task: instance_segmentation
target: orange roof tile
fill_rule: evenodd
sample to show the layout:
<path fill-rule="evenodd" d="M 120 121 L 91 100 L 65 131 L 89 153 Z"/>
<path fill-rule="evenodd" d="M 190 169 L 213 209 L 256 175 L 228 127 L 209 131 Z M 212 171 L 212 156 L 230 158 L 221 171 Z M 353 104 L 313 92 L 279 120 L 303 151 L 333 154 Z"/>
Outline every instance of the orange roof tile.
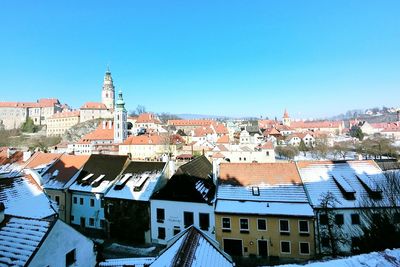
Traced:
<path fill-rule="evenodd" d="M 48 164 L 58 159 L 62 156 L 62 154 L 52 153 L 50 153 L 36 152 L 28 161 L 25 166 L 25 168 L 29 168 L 33 169 L 41 165 Z"/>
<path fill-rule="evenodd" d="M 106 105 L 102 103 L 96 102 L 87 102 L 80 108 L 83 109 L 107 109 Z"/>
<path fill-rule="evenodd" d="M 161 123 L 155 115 L 151 113 L 141 113 L 137 118 L 136 123 L 152 123 L 159 124 Z"/>
<path fill-rule="evenodd" d="M 229 133 L 227 127 L 224 125 L 220 123 L 218 125 L 217 123 L 214 127 L 216 133 L 219 134 L 227 134 Z"/>
<path fill-rule="evenodd" d="M 207 126 L 211 125 L 215 123 L 213 120 L 202 120 L 198 119 L 200 120 L 170 120 L 168 121 L 168 125 L 183 126 Z"/>
<path fill-rule="evenodd" d="M 58 173 L 54 178 L 55 179 L 62 182 L 68 182 L 73 176 L 86 162 L 89 158 L 91 156 L 87 155 L 71 155 L 63 154 L 59 159 L 59 160 L 46 172 L 51 174 L 54 173 L 57 169 Z"/>
<path fill-rule="evenodd" d="M 68 111 L 60 112 L 56 113 L 50 117 L 50 119 L 61 118 L 74 117 L 78 117 L 80 116 L 80 112 L 76 110 L 77 111 Z"/>
<path fill-rule="evenodd" d="M 104 140 L 114 140 L 114 127 L 112 126 L 113 122 L 111 121 L 107 121 L 106 121 L 104 126 L 103 124 L 104 122 L 99 124 L 99 126 L 93 131 L 84 136 L 81 140 L 85 142 L 85 141 Z M 110 122 L 111 124 L 111 130 L 110 127 Z"/>
<path fill-rule="evenodd" d="M 160 145 L 165 144 L 165 137 L 164 137 L 157 135 L 142 135 L 138 136 L 129 136 L 125 141 L 123 144 L 124 145 Z"/>
<path fill-rule="evenodd" d="M 297 121 L 295 122 L 291 122 L 291 127 L 294 128 L 338 128 L 342 125 L 342 121 Z"/>
<path fill-rule="evenodd" d="M 229 137 L 228 135 L 224 135 L 220 137 L 217 141 L 218 144 L 225 144 L 223 143 L 229 144 L 230 140 L 229 141 Z"/>
<path fill-rule="evenodd" d="M 222 183 L 234 180 L 245 186 L 249 185 L 266 184 L 272 185 L 283 184 L 302 184 L 299 174 L 296 167 L 295 163 L 220 163 L 220 179 Z"/>
<path fill-rule="evenodd" d="M 266 149 L 271 150 L 269 149 L 274 149 L 273 143 L 270 141 L 269 141 L 265 143 L 261 146 L 262 149 Z"/>

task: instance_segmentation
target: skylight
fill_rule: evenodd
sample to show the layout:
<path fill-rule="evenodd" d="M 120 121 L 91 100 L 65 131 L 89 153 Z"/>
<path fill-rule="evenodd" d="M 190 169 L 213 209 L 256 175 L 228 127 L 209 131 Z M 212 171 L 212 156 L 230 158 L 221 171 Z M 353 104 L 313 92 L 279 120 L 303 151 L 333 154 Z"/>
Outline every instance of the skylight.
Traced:
<path fill-rule="evenodd" d="M 259 187 L 255 186 L 253 187 L 252 188 L 252 192 L 253 196 L 259 196 L 260 194 Z"/>

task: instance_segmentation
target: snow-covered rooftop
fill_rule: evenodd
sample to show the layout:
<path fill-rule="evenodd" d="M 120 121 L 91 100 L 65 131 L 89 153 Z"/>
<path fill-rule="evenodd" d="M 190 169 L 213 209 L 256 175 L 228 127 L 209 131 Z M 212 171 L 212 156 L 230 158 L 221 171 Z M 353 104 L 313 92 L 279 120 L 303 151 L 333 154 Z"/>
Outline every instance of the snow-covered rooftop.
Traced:
<path fill-rule="evenodd" d="M 327 193 L 328 191 L 332 193 L 340 203 L 335 204 L 337 207 L 348 208 L 353 208 L 366 205 L 368 201 L 374 201 L 378 204 L 387 203 L 387 197 L 384 191 L 382 194 L 380 188 L 376 185 L 381 185 L 385 181 L 385 177 L 378 165 L 373 161 L 369 160 L 367 161 L 358 161 L 336 162 L 327 161 L 319 162 L 299 162 L 298 165 L 300 174 L 307 192 L 309 194 L 311 205 L 318 207 L 321 200 L 322 195 Z M 379 197 L 374 200 L 373 195 L 377 196 L 381 195 L 383 200 L 379 200 Z"/>
<path fill-rule="evenodd" d="M 400 249 L 395 249 L 391 250 L 387 249 L 382 252 L 371 252 L 373 253 L 359 255 L 346 258 L 325 261 L 315 262 L 303 265 L 292 264 L 286 265 L 280 265 L 280 267 L 324 267 L 353 266 L 378 267 L 396 267 L 400 266 Z"/>
<path fill-rule="evenodd" d="M 48 217 L 54 215 L 55 211 L 51 207 L 49 200 L 41 189 L 29 174 L 23 177 L 7 178 L 0 178 L 0 202 L 3 202 L 5 206 L 5 214 L 15 216 L 30 218 L 37 218 L 39 219 Z"/>
<path fill-rule="evenodd" d="M 36 250 L 49 230 L 50 226 L 50 222 L 42 220 L 30 219 L 24 219 L 15 217 L 11 217 L 8 221 L 5 221 L 4 225 L 0 229 L 0 266 L 25 266 Z"/>
<path fill-rule="evenodd" d="M 149 266 L 156 259 L 153 257 L 148 257 L 144 258 L 129 258 L 113 259 L 109 259 L 99 263 L 99 267 L 120 267 L 129 266 L 142 267 Z"/>
<path fill-rule="evenodd" d="M 313 210 L 308 203 L 293 203 L 271 202 L 245 201 L 233 200 L 218 200 L 216 205 L 215 212 L 218 213 L 244 214 L 265 215 L 274 215 L 297 216 L 302 216 L 313 217 L 314 215 Z"/>
<path fill-rule="evenodd" d="M 168 266 L 190 266 L 194 267 L 211 266 L 216 266 L 221 267 L 228 266 L 233 267 L 233 262 L 231 257 L 220 249 L 218 244 L 196 228 L 192 226 L 173 238 L 165 250 L 160 255 L 150 266 L 164 267 Z"/>

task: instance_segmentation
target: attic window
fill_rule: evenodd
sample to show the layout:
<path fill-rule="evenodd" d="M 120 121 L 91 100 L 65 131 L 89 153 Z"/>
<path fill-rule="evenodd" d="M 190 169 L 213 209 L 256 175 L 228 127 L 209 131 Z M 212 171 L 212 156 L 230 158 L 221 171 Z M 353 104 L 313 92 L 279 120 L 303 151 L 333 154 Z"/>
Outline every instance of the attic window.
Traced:
<path fill-rule="evenodd" d="M 94 174 L 88 174 L 87 176 L 82 179 L 82 181 L 86 181 L 90 179 Z"/>
<path fill-rule="evenodd" d="M 255 196 L 259 196 L 260 195 L 259 188 L 260 187 L 252 187 L 252 195 Z"/>
<path fill-rule="evenodd" d="M 345 199 L 350 200 L 355 200 L 355 191 L 349 183 L 345 180 L 343 176 L 339 175 L 332 175 L 333 179 L 343 195 Z"/>
<path fill-rule="evenodd" d="M 103 174 L 101 175 L 97 178 L 90 184 L 94 187 L 95 187 L 99 186 L 103 179 L 104 179 L 105 175 Z"/>
<path fill-rule="evenodd" d="M 357 174 L 356 176 L 364 188 L 367 192 L 369 196 L 373 199 L 382 199 L 382 191 L 376 183 L 375 184 L 366 173 L 362 173 L 364 174 Z"/>
<path fill-rule="evenodd" d="M 114 188 L 114 190 L 121 190 L 127 182 L 132 176 L 132 174 L 130 173 L 126 174 L 125 174 L 116 184 Z"/>

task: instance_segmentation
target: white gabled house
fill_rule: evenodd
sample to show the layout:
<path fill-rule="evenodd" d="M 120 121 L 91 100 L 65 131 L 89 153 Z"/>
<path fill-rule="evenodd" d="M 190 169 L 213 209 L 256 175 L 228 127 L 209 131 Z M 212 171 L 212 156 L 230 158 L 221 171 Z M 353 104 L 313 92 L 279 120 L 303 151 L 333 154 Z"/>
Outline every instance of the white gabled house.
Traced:
<path fill-rule="evenodd" d="M 346 238 L 348 242 L 337 244 L 341 253 L 350 253 L 352 249 L 357 250 L 358 237 L 362 234 L 361 225 L 369 225 L 365 218 L 365 212 L 373 212 L 379 209 L 389 209 L 393 208 L 387 191 L 381 189 L 385 186 L 386 179 L 382 171 L 374 161 L 370 160 L 365 161 L 360 161 L 334 162 L 330 161 L 302 162 L 297 163 L 298 169 L 310 202 L 316 216 L 316 245 L 318 253 L 330 253 L 331 248 L 330 243 L 331 238 L 327 235 L 327 224 L 335 225 Z M 325 197 L 328 192 L 335 201 L 328 209 L 333 216 L 328 216 L 326 210 L 320 203 Z M 330 222 L 328 221 L 329 217 L 335 218 Z"/>
<path fill-rule="evenodd" d="M 94 154 L 87 160 L 74 183 L 69 188 L 71 195 L 72 202 L 71 207 L 71 214 L 70 218 L 71 224 L 79 227 L 86 232 L 100 233 L 105 234 L 106 232 L 106 222 L 104 214 L 104 195 L 112 185 L 113 182 L 122 171 L 129 157 L 125 156 L 101 155 Z"/>
<path fill-rule="evenodd" d="M 214 209 L 215 187 L 212 177 L 212 165 L 205 156 L 201 156 L 181 166 L 177 171 L 170 179 L 167 184 L 153 195 L 151 199 L 151 238 L 153 242 L 161 244 L 166 244 L 168 240 L 190 226 L 193 225 L 197 227 L 210 237 L 214 238 Z"/>
<path fill-rule="evenodd" d="M 56 212 L 53 208 L 49 200 L 31 175 L 26 175 L 22 176 L 2 177 L 0 179 L 0 266 L 31 266 L 35 267 L 48 266 L 96 266 L 96 255 L 93 242 L 57 218 Z"/>

